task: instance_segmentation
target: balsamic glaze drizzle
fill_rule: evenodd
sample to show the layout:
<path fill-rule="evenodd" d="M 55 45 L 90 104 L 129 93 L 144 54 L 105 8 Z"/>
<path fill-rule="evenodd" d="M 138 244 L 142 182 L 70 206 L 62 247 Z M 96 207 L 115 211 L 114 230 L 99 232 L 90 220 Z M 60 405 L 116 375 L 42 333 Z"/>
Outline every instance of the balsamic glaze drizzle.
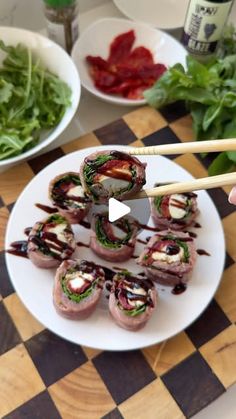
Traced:
<path fill-rule="evenodd" d="M 175 286 L 172 290 L 172 292 L 171 290 L 172 294 L 177 295 L 179 295 L 186 291 L 187 287 L 186 284 L 180 283 L 176 285 Z"/>

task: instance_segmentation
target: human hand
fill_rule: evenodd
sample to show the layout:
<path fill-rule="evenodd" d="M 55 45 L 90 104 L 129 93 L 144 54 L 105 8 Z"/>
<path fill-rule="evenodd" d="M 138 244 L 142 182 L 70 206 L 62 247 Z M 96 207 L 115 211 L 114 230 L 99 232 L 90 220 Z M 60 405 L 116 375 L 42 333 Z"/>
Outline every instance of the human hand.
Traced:
<path fill-rule="evenodd" d="M 236 205 L 236 186 L 234 187 L 233 187 L 229 195 L 229 202 L 232 204 Z"/>

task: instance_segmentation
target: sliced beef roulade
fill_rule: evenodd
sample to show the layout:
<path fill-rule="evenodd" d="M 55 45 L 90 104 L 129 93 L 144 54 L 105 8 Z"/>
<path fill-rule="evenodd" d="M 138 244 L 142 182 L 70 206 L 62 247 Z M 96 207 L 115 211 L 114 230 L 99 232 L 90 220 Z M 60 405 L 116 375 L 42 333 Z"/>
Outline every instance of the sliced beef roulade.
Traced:
<path fill-rule="evenodd" d="M 91 203 L 90 199 L 85 193 L 80 180 L 79 174 L 74 172 L 68 172 L 57 176 L 50 182 L 49 189 L 49 197 L 58 210 L 62 216 L 66 217 L 71 224 L 79 223 L 86 215 L 90 209 Z"/>
<path fill-rule="evenodd" d="M 154 235 L 149 241 L 143 252 L 140 256 L 137 261 L 140 265 L 146 267 L 146 273 L 149 278 L 163 285 L 173 286 L 182 283 L 186 283 L 189 279 L 195 263 L 196 257 L 196 251 L 193 239 L 188 233 L 167 230 Z"/>
<path fill-rule="evenodd" d="M 71 257 L 75 249 L 76 245 L 73 232 L 70 225 L 67 220 L 67 219 L 56 213 L 51 215 L 42 221 L 36 223 L 31 230 L 28 239 L 28 255 L 30 259 L 37 267 L 44 268 L 51 268 L 58 267 L 63 260 Z"/>
<path fill-rule="evenodd" d="M 152 216 L 154 224 L 161 229 L 165 229 L 170 228 L 174 230 L 182 230 L 189 226 L 191 226 L 199 213 L 197 205 L 197 195 L 192 192 L 187 193 L 175 194 L 155 197 L 151 199 Z"/>
<path fill-rule="evenodd" d="M 118 325 L 123 328 L 133 331 L 138 330 L 145 326 L 145 325 L 151 316 L 156 306 L 157 300 L 157 293 L 154 285 L 151 280 L 143 278 L 138 278 L 127 272 L 116 273 L 113 279 L 113 283 L 109 299 L 109 309 L 112 316 Z"/>
<path fill-rule="evenodd" d="M 100 298 L 105 278 L 105 275 L 103 269 L 92 262 L 81 260 L 67 260 L 62 262 L 62 263 L 57 270 L 55 278 L 53 293 L 53 301 L 57 312 L 61 315 L 69 319 L 80 320 L 84 319 L 91 315 L 95 308 Z"/>
<path fill-rule="evenodd" d="M 138 225 L 134 218 L 130 216 L 126 216 L 112 223 L 108 221 L 108 212 L 96 214 L 93 219 L 92 226 L 90 244 L 90 248 L 98 255 L 105 260 L 113 262 L 121 262 L 129 259 L 133 255 L 138 229 Z"/>
<path fill-rule="evenodd" d="M 112 150 L 114 151 L 102 151 L 91 154 L 83 162 L 80 169 L 80 175 L 82 184 L 85 190 L 96 203 L 106 203 L 110 197 L 114 197 L 123 200 L 128 198 L 134 193 L 139 191 L 146 182 L 145 173 L 146 164 L 141 163 L 138 159 L 122 152 Z"/>

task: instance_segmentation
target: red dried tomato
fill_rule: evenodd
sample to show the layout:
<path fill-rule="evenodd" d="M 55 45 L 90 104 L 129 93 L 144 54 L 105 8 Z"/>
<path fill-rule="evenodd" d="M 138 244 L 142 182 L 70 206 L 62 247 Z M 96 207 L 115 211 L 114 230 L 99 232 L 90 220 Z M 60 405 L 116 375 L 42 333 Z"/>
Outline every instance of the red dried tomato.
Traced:
<path fill-rule="evenodd" d="M 155 64 L 150 50 L 143 46 L 136 47 L 132 50 L 135 39 L 135 35 L 133 30 L 130 30 L 115 37 L 110 46 L 109 56 L 107 60 L 104 59 L 98 56 L 87 56 L 86 59 L 90 67 L 90 73 L 96 87 L 107 94 L 118 94 L 130 99 L 142 99 L 144 90 L 145 90 L 153 85 L 158 78 L 166 71 L 166 66 L 163 64 Z"/>

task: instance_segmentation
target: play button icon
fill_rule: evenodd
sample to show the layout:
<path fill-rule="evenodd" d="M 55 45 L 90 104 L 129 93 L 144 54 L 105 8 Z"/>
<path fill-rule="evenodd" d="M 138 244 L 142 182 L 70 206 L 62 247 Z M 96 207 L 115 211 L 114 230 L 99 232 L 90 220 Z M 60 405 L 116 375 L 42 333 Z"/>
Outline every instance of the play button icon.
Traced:
<path fill-rule="evenodd" d="M 119 201 L 114 198 L 110 198 L 108 202 L 108 214 L 109 222 L 113 222 L 117 220 L 130 213 L 131 210 L 129 206 Z"/>
<path fill-rule="evenodd" d="M 95 221 L 96 214 L 105 214 L 108 219 L 109 223 L 115 226 L 117 221 L 123 217 L 130 216 L 138 222 L 140 229 L 140 231 L 146 227 L 149 221 L 151 210 L 150 206 L 150 202 L 148 197 L 140 199 L 132 199 L 126 200 L 121 202 L 113 197 L 111 197 L 106 204 L 96 204 L 92 205 L 88 214 L 87 217 L 93 231 L 95 227 L 94 219 Z"/>

